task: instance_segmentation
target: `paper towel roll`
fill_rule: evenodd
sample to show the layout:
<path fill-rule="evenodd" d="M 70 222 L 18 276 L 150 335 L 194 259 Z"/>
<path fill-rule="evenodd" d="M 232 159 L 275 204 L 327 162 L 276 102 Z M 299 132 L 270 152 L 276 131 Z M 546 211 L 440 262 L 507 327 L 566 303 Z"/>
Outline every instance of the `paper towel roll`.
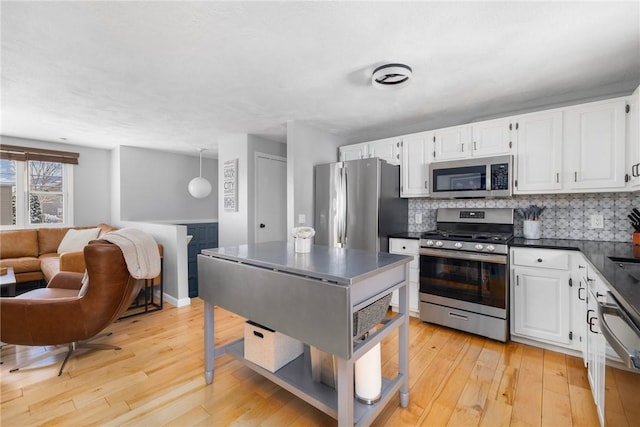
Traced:
<path fill-rule="evenodd" d="M 381 395 L 382 380 L 381 373 L 381 354 L 380 343 L 379 343 L 366 353 L 359 359 L 355 362 L 355 390 L 356 398 L 360 401 L 367 404 L 372 404 L 376 402 L 380 399 Z"/>

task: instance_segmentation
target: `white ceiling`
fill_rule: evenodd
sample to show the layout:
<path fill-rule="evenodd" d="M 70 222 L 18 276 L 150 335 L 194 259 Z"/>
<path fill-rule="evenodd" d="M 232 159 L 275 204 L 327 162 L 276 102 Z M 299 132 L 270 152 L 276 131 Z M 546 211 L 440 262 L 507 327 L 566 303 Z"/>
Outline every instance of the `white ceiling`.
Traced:
<path fill-rule="evenodd" d="M 321 1 L 281 2 L 92 2 L 1 1 L 2 135 L 21 137 L 105 148 L 127 145 L 196 154 L 199 147 L 207 148 L 210 156 L 215 156 L 218 141 L 232 134 L 249 133 L 285 142 L 287 121 L 300 121 L 357 142 L 581 101 L 631 93 L 640 83 L 640 2 L 328 2 Z M 403 62 L 414 68 L 411 85 L 396 91 L 379 91 L 370 85 L 371 70 L 385 62 Z"/>

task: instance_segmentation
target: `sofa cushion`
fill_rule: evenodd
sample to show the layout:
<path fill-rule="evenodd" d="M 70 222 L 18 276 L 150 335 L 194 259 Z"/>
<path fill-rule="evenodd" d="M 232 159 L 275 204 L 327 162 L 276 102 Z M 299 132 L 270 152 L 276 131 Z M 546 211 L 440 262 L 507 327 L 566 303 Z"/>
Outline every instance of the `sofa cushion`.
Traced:
<path fill-rule="evenodd" d="M 57 249 L 57 253 L 60 254 L 68 252 L 75 252 L 80 251 L 92 240 L 96 239 L 100 230 L 99 228 L 91 228 L 89 229 L 69 229 L 60 243 Z"/>
<path fill-rule="evenodd" d="M 59 256 L 55 253 L 48 254 L 44 254 L 39 257 L 40 263 L 40 268 L 47 282 L 60 271 L 60 267 Z"/>
<path fill-rule="evenodd" d="M 40 260 L 35 257 L 19 257 L 15 258 L 4 259 L 0 260 L 0 266 L 5 267 L 13 267 L 15 274 L 18 274 L 27 272 L 40 271 Z"/>
<path fill-rule="evenodd" d="M 38 235 L 37 230 L 5 230 L 0 233 L 0 258 L 2 259 L 26 257 L 37 257 L 39 253 L 38 250 Z"/>
<path fill-rule="evenodd" d="M 66 234 L 69 229 L 67 226 L 63 228 L 41 228 L 37 230 L 38 234 L 39 251 L 38 255 L 50 253 L 56 253 L 60 243 Z"/>

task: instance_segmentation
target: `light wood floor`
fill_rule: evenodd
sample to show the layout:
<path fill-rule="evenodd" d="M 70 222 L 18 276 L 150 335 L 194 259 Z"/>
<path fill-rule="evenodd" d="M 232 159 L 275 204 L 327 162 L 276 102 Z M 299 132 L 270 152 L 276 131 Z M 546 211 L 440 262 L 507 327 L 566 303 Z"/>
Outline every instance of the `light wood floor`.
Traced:
<path fill-rule="evenodd" d="M 163 311 L 119 321 L 109 328 L 113 335 L 101 341 L 119 345 L 124 349 L 94 352 L 71 360 L 61 377 L 57 376 L 58 365 L 9 373 L 15 362 L 42 350 L 7 345 L 2 349 L 0 422 L 1 426 L 52 425 L 98 425 L 181 426 L 200 425 L 329 426 L 337 424 L 334 420 L 225 355 L 217 359 L 214 383 L 207 387 L 203 373 L 203 302 L 195 298 L 190 306 L 177 309 L 167 305 Z M 410 406 L 402 409 L 394 398 L 373 425 L 380 426 L 499 425 L 598 426 L 598 421 L 581 359 L 516 343 L 504 344 L 459 332 L 422 323 L 412 318 L 410 325 Z M 243 319 L 216 308 L 216 346 L 243 336 Z M 383 374 L 394 375 L 397 368 L 397 334 L 393 334 L 382 344 Z"/>

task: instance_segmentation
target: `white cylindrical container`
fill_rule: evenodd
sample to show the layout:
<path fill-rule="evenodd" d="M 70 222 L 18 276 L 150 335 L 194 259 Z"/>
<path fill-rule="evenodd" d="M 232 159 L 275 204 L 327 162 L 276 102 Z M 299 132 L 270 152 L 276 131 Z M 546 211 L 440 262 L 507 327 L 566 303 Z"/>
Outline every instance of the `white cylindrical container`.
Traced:
<path fill-rule="evenodd" d="M 541 239 L 541 221 L 537 220 L 523 220 L 523 235 L 525 239 Z"/>
<path fill-rule="evenodd" d="M 309 238 L 295 238 L 294 241 L 294 248 L 296 253 L 309 253 L 311 249 L 311 239 Z"/>
<path fill-rule="evenodd" d="M 367 404 L 372 404 L 378 401 L 381 397 L 382 380 L 381 371 L 381 352 L 380 343 L 379 343 L 357 360 L 355 364 L 355 390 L 356 398 L 361 402 Z"/>

